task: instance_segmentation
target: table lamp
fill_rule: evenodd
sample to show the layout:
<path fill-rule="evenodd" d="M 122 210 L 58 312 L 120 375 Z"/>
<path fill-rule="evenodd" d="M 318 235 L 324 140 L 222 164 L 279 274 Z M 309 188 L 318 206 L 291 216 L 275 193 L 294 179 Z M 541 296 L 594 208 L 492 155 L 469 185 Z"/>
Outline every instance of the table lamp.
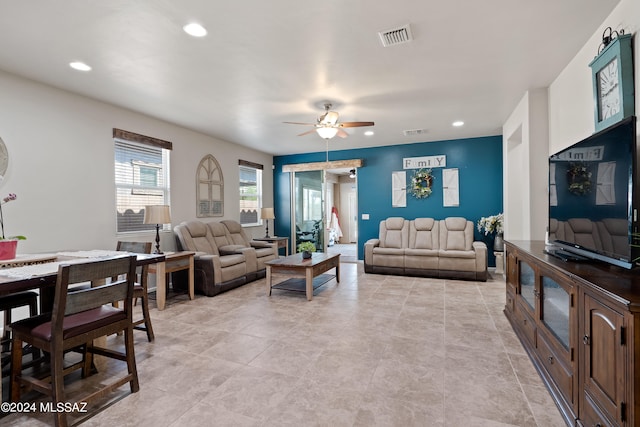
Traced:
<path fill-rule="evenodd" d="M 265 220 L 266 220 L 266 233 L 265 238 L 270 238 L 269 233 L 268 220 L 271 219 L 275 219 L 274 213 L 274 209 L 272 208 L 261 208 L 261 218 Z"/>
<path fill-rule="evenodd" d="M 167 205 L 152 205 L 150 206 L 145 206 L 144 224 L 156 224 L 156 247 L 155 254 L 162 254 L 162 251 L 160 249 L 160 239 L 159 234 L 160 224 L 166 224 L 171 222 L 170 213 L 170 207 Z"/>

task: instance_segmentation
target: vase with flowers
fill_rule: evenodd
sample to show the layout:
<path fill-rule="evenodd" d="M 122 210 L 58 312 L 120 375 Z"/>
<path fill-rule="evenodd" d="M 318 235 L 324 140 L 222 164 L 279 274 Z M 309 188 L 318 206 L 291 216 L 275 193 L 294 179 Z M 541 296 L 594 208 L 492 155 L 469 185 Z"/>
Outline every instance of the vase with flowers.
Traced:
<path fill-rule="evenodd" d="M 0 205 L 0 234 L 1 232 L 0 241 L 0 260 L 14 259 L 16 255 L 17 248 L 17 244 L 18 240 L 24 240 L 27 238 L 21 235 L 6 237 L 4 227 L 4 220 L 2 206 L 7 203 L 11 201 L 16 200 L 17 196 L 13 193 L 11 193 L 1 200 Z"/>
<path fill-rule="evenodd" d="M 504 216 L 502 212 L 498 214 L 487 217 L 483 217 L 478 221 L 477 225 L 478 231 L 482 232 L 486 236 L 490 235 L 495 234 L 494 243 L 494 251 L 498 252 L 502 252 L 504 249 L 503 237 L 504 227 Z"/>

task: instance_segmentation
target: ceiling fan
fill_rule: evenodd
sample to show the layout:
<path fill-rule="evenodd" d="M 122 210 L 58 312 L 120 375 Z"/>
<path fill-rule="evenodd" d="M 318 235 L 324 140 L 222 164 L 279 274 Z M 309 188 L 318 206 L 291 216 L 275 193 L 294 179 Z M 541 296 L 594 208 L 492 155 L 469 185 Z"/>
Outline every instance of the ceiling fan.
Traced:
<path fill-rule="evenodd" d="M 374 126 L 374 122 L 369 121 L 349 122 L 338 122 L 338 113 L 334 111 L 330 111 L 332 104 L 330 103 L 324 103 L 325 111 L 321 116 L 319 116 L 316 123 L 286 122 L 283 123 L 311 126 L 315 128 L 297 135 L 302 136 L 315 132 L 324 139 L 330 139 L 336 136 L 336 135 L 342 138 L 346 138 L 349 134 L 342 128 L 359 127 Z"/>

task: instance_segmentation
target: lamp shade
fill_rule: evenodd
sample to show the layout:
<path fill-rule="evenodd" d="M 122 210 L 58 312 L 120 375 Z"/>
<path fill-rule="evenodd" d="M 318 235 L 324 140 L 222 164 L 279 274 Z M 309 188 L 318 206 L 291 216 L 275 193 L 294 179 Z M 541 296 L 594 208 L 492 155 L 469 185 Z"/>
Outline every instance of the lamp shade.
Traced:
<path fill-rule="evenodd" d="M 319 127 L 315 130 L 321 138 L 326 139 L 330 139 L 336 136 L 338 132 L 338 128 L 334 127 Z"/>
<path fill-rule="evenodd" d="M 274 213 L 274 209 L 272 208 L 261 208 L 261 218 L 266 220 L 271 219 L 275 219 Z"/>
<path fill-rule="evenodd" d="M 167 205 L 151 205 L 149 206 L 145 206 L 144 224 L 166 224 L 171 222 L 170 211 L 170 207 Z"/>

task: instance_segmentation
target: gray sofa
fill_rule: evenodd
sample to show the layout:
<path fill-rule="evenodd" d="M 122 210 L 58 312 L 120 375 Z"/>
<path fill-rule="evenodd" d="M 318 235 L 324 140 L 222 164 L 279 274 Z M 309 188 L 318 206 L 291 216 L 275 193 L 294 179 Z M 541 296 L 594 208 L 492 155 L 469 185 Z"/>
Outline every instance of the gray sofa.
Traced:
<path fill-rule="evenodd" d="M 443 220 L 436 220 L 432 218 L 418 218 L 412 220 L 396 217 L 392 217 L 380 222 L 379 238 L 366 241 L 364 248 L 364 268 L 367 273 L 462 279 L 486 281 L 488 276 L 487 263 L 487 248 L 485 242 L 473 241 L 474 223 L 460 217 L 450 217 Z"/>
<path fill-rule="evenodd" d="M 278 258 L 277 244 L 250 240 L 239 223 L 235 221 L 226 220 L 219 222 L 210 222 L 192 221 L 184 222 L 174 227 L 178 250 L 187 250 L 196 252 L 194 267 L 195 290 L 207 296 L 214 296 L 220 293 L 265 276 L 266 272 L 265 262 Z"/>

